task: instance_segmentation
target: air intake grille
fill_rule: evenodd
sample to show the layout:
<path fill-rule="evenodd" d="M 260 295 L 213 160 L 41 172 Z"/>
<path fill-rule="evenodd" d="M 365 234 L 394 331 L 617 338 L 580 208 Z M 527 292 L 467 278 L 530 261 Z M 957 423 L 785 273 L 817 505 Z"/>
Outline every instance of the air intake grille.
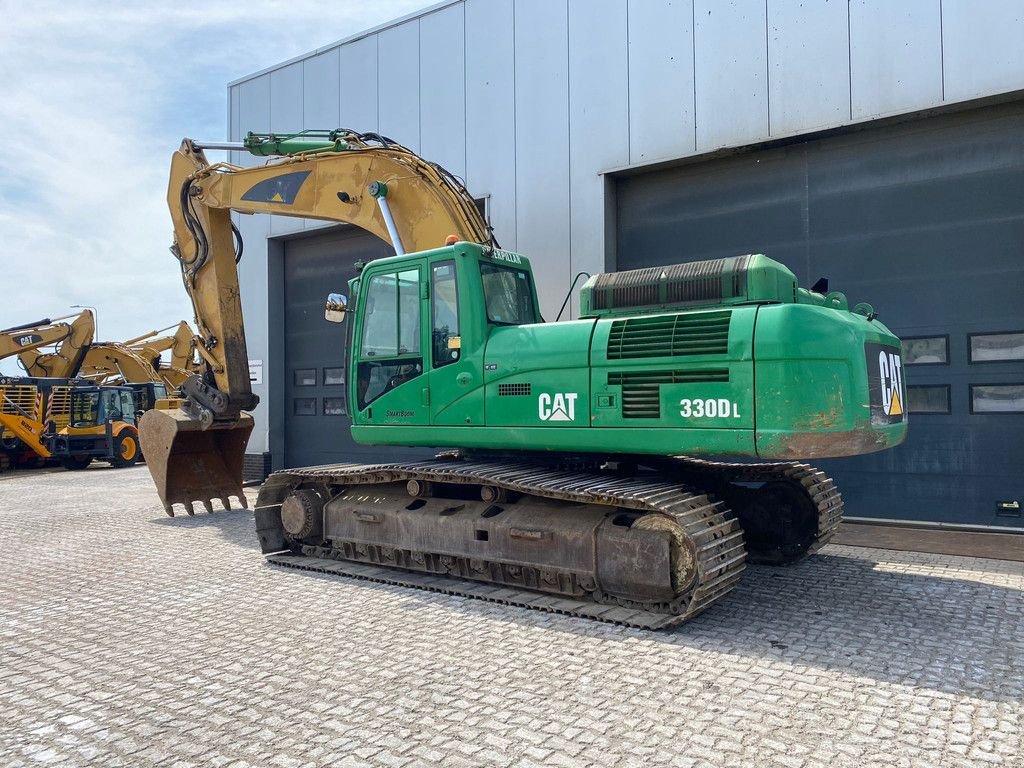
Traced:
<path fill-rule="evenodd" d="M 607 378 L 608 385 L 617 385 L 622 387 L 622 418 L 660 418 L 660 388 L 661 384 L 728 382 L 729 378 L 728 368 L 698 371 L 656 371 L 610 372 Z"/>
<path fill-rule="evenodd" d="M 731 313 L 727 311 L 690 314 L 640 317 L 614 321 L 610 331 L 607 353 L 608 360 L 696 355 L 725 354 L 728 349 L 728 336 Z"/>
<path fill-rule="evenodd" d="M 664 267 L 653 267 L 599 275 L 593 287 L 593 308 L 599 310 L 687 303 L 703 303 L 741 296 L 746 288 L 746 273 L 749 256 L 730 259 L 719 259 L 693 262 Z M 723 295 L 723 276 L 727 264 L 734 272 L 727 286 L 732 295 Z"/>
<path fill-rule="evenodd" d="M 531 393 L 531 383 L 512 383 L 510 384 L 498 384 L 498 396 L 529 396 Z"/>

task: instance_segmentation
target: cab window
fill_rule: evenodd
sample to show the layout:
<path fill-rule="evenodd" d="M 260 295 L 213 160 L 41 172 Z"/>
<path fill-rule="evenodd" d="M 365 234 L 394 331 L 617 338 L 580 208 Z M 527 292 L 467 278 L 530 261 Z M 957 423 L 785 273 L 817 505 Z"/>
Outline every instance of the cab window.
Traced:
<path fill-rule="evenodd" d="M 422 373 L 422 360 L 420 346 L 420 306 L 419 269 L 412 269 L 372 276 L 368 281 L 358 368 L 357 393 L 360 408 L 364 408 L 382 395 Z"/>
<path fill-rule="evenodd" d="M 366 357 L 380 357 L 419 353 L 419 282 L 418 269 L 400 272 L 373 276 L 369 282 L 366 303 L 366 315 L 363 326 L 362 355 Z"/>
<path fill-rule="evenodd" d="M 536 322 L 529 274 L 525 271 L 481 261 L 480 267 L 487 317 L 490 322 L 503 325 L 517 325 Z"/>
<path fill-rule="evenodd" d="M 98 416 L 99 393 L 95 391 L 91 392 L 77 392 L 73 394 L 70 421 L 71 426 L 76 427 L 96 425 Z"/>
<path fill-rule="evenodd" d="M 440 367 L 457 361 L 461 354 L 461 341 L 455 261 L 451 260 L 433 264 L 431 271 L 432 338 L 432 355 L 434 367 Z"/>

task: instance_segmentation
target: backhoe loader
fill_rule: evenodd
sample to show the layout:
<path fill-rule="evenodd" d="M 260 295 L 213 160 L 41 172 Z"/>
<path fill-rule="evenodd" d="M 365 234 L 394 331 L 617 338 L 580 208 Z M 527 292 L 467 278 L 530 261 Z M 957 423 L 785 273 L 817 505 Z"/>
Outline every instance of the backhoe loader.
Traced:
<path fill-rule="evenodd" d="M 17 355 L 22 367 L 31 375 L 44 378 L 37 381 L 20 377 L 17 385 L 10 385 L 0 388 L 0 413 L 16 414 L 16 408 L 34 410 L 37 398 L 41 398 L 41 408 L 61 427 L 66 426 L 69 416 L 70 401 L 66 396 L 67 379 L 76 373 L 93 338 L 95 327 L 95 320 L 90 309 L 78 313 L 55 318 L 49 318 L 0 330 L 0 360 Z M 0 470 L 13 463 L 18 464 L 17 458 L 29 450 L 10 429 L 0 423 Z"/>
<path fill-rule="evenodd" d="M 143 415 L 140 438 L 165 511 L 235 496 L 242 502 L 242 460 L 257 400 L 250 388 L 231 213 L 297 216 L 357 225 L 393 245 L 396 255 L 368 263 L 346 291 L 327 297 L 325 319 L 349 321 L 347 396 L 355 441 L 380 447 L 381 464 L 293 468 L 272 474 L 260 490 L 255 513 L 259 542 L 270 563 L 456 594 L 650 629 L 672 627 L 702 612 L 733 589 L 746 562 L 790 563 L 809 556 L 831 539 L 842 514 L 842 499 L 830 478 L 797 459 L 862 454 L 898 445 L 906 435 L 900 343 L 866 303 L 851 307 L 843 293 L 801 289 L 788 268 L 759 254 L 592 276 L 581 289 L 579 319 L 544 324 L 528 257 L 501 249 L 464 186 L 445 170 L 381 135 L 339 131 L 284 136 L 249 134 L 241 145 L 183 143 L 172 159 L 168 198 L 174 224 L 174 247 L 195 314 L 206 369 L 183 384 L 182 395 Z M 203 149 L 242 149 L 273 159 L 255 168 L 208 162 Z M 388 445 L 440 447 L 433 461 L 389 462 Z"/>
<path fill-rule="evenodd" d="M 37 455 L 45 459 L 57 459 L 66 469 L 83 469 L 95 459 L 106 461 L 118 468 L 134 465 L 140 457 L 133 389 L 122 386 L 101 386 L 81 380 L 0 377 L 0 424 Z M 33 395 L 32 403 L 25 402 L 23 395 Z M 66 416 L 54 417 L 55 409 Z"/>

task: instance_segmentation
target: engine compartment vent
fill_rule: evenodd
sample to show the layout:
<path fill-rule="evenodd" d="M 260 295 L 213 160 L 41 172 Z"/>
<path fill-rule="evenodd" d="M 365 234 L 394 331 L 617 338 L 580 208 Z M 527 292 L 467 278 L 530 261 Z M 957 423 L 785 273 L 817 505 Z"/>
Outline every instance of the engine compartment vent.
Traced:
<path fill-rule="evenodd" d="M 531 393 L 531 383 L 507 383 L 498 385 L 498 396 L 529 396 Z"/>
<path fill-rule="evenodd" d="M 713 369 L 707 370 L 645 371 L 609 372 L 607 378 L 608 385 L 621 386 L 622 412 L 623 418 L 660 418 L 660 389 L 662 384 L 695 383 L 727 383 L 729 379 L 729 369 Z"/>
<path fill-rule="evenodd" d="M 606 356 L 609 360 L 726 354 L 728 350 L 728 340 L 731 311 L 723 311 L 654 316 L 643 316 L 613 321 L 610 330 Z"/>

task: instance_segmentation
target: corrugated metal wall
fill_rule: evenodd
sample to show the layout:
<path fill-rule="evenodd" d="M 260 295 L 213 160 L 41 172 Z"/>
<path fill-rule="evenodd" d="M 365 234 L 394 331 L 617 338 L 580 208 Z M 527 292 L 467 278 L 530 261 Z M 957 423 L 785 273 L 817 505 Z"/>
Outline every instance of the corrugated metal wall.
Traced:
<path fill-rule="evenodd" d="M 601 271 L 605 260 L 605 170 L 710 151 L 1024 87 L 1024 9 L 1011 0 L 972 3 L 967 0 L 807 0 L 800 4 L 777 0 L 459 0 L 233 83 L 229 88 L 230 138 L 237 139 L 247 131 L 345 127 L 382 132 L 462 175 L 475 196 L 488 196 L 492 223 L 502 244 L 531 256 L 538 274 L 544 312 L 553 318 L 575 271 Z M 247 256 L 241 268 L 251 358 L 269 358 L 270 296 L 268 285 L 275 273 L 267 259 L 266 239 L 315 225 L 292 220 L 243 217 Z M 267 422 L 258 412 L 252 450 L 267 439 Z M 256 390 L 267 401 L 269 383 Z"/>

